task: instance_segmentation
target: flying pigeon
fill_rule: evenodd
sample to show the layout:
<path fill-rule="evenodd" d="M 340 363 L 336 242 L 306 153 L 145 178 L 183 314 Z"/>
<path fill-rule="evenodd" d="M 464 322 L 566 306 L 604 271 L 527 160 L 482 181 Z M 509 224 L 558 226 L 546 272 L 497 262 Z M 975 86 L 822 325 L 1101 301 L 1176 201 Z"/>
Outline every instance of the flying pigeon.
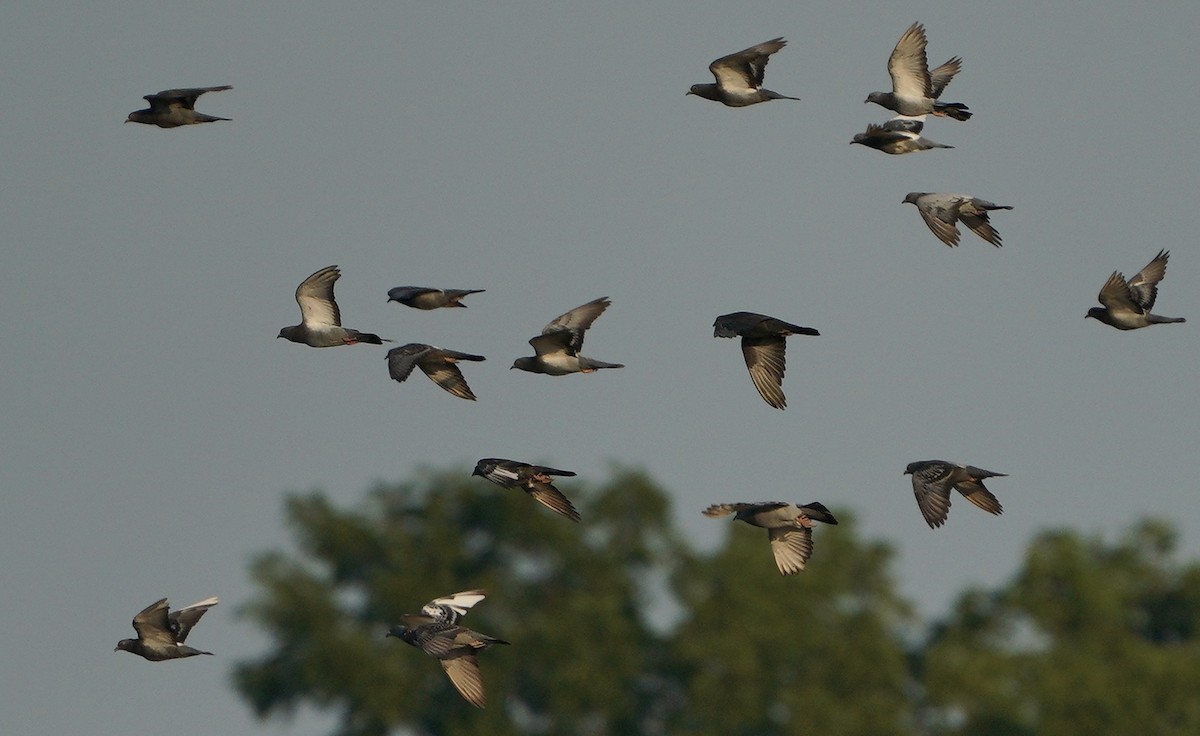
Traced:
<path fill-rule="evenodd" d="M 612 302 L 606 297 L 602 297 L 577 307 L 556 318 L 543 329 L 541 334 L 528 341 L 535 351 L 535 356 L 517 358 L 511 367 L 529 372 L 560 376 L 578 372 L 588 373 L 607 368 L 624 368 L 623 364 L 606 363 L 579 355 L 585 332 Z"/>
<path fill-rule="evenodd" d="M 787 42 L 782 38 L 776 38 L 715 60 L 708 66 L 717 83 L 691 85 L 687 95 L 695 95 L 733 107 L 741 107 L 776 99 L 800 100 L 798 98 L 785 96 L 762 87 L 765 69 L 771 55 L 783 48 Z"/>
<path fill-rule="evenodd" d="M 385 341 L 377 335 L 342 327 L 339 309 L 334 298 L 334 284 L 341 274 L 337 266 L 333 265 L 322 269 L 309 276 L 296 288 L 295 297 L 302 313 L 302 324 L 282 328 L 277 337 L 315 347 L 328 347 L 354 344 L 359 342 L 381 344 Z"/>
<path fill-rule="evenodd" d="M 419 367 L 429 378 L 446 391 L 460 398 L 474 401 L 476 398 L 466 382 L 460 370 L 455 363 L 461 360 L 472 361 L 484 361 L 486 357 L 449 350 L 425 344 L 412 343 L 391 349 L 387 354 L 389 373 L 391 378 L 399 382 L 405 381 L 415 367 Z"/>
<path fill-rule="evenodd" d="M 390 629 L 385 636 L 395 637 L 438 659 L 453 685 L 464 699 L 478 708 L 484 708 L 486 699 L 476 654 L 496 644 L 509 644 L 509 642 L 479 633 L 458 625 L 459 621 L 471 607 L 483 600 L 486 594 L 484 590 L 470 590 L 437 599 L 425 605 L 420 614 L 406 614 L 401 617 L 401 624 Z"/>
<path fill-rule="evenodd" d="M 881 125 L 868 124 L 866 132 L 856 134 L 850 143 L 863 145 L 890 154 L 896 155 L 938 148 L 950 149 L 955 147 L 934 142 L 921 136 L 924 116 L 914 118 L 895 117 Z"/>
<path fill-rule="evenodd" d="M 983 485 L 983 479 L 994 477 L 1007 477 L 1006 474 L 993 472 L 970 466 L 959 465 L 940 460 L 911 462 L 906 468 L 905 474 L 911 475 L 913 489 L 920 511 L 931 528 L 939 527 L 945 523 L 950 507 L 950 492 L 953 487 L 978 507 L 994 515 L 1002 514 L 1002 506 L 994 495 Z"/>
<path fill-rule="evenodd" d="M 951 247 L 958 246 L 960 233 L 955 223 L 960 220 L 975 234 L 996 247 L 1002 247 L 1001 235 L 990 225 L 988 212 L 994 210 L 1012 210 L 1011 206 L 998 205 L 966 194 L 945 193 L 909 192 L 902 202 L 914 204 L 928 227 L 942 242 Z"/>
<path fill-rule="evenodd" d="M 767 529 L 775 561 L 781 575 L 789 575 L 803 571 L 813 550 L 812 529 L 814 520 L 837 526 L 838 521 L 824 505 L 817 502 L 801 505 L 777 501 L 773 502 L 735 503 L 713 504 L 703 511 L 704 515 L 715 518 L 735 513 L 735 518 L 751 525 Z"/>
<path fill-rule="evenodd" d="M 484 458 L 479 460 L 472 474 L 482 477 L 505 488 L 519 487 L 537 501 L 559 514 L 575 522 L 580 522 L 580 515 L 572 504 L 552 483 L 552 476 L 575 477 L 575 472 L 499 458 Z"/>
<path fill-rule="evenodd" d="M 781 387 L 785 366 L 785 337 L 792 335 L 820 335 L 816 329 L 799 326 L 760 314 L 745 312 L 736 312 L 717 317 L 714 323 L 714 337 L 732 338 L 740 335 L 743 355 L 753 383 L 764 400 L 771 406 L 783 410 L 786 406 L 786 399 Z"/>
<path fill-rule="evenodd" d="M 228 85 L 211 87 L 171 89 L 142 97 L 150 103 L 150 108 L 131 112 L 125 121 L 157 126 L 161 128 L 170 128 L 219 121 L 226 121 L 231 119 L 218 117 L 196 112 L 194 106 L 198 97 L 205 93 L 233 89 Z"/>
<path fill-rule="evenodd" d="M 1170 253 L 1162 249 L 1151 262 L 1127 282 L 1121 272 L 1114 272 L 1102 287 L 1098 298 L 1103 307 L 1091 307 L 1085 317 L 1094 318 L 1120 330 L 1133 330 L 1153 324 L 1181 323 L 1187 321 L 1181 317 L 1164 317 L 1149 313 L 1157 297 L 1157 286 L 1164 276 Z"/>
<path fill-rule="evenodd" d="M 442 289 L 408 286 L 394 287 L 388 291 L 388 302 L 397 302 L 416 309 L 429 310 L 444 307 L 458 307 L 465 308 L 469 306 L 460 302 L 465 296 L 476 293 L 481 293 L 486 290 L 476 290 Z"/>
<path fill-rule="evenodd" d="M 903 34 L 889 58 L 888 71 L 892 79 L 893 92 L 871 92 L 864 102 L 873 102 L 902 115 L 913 116 L 932 114 L 939 116 L 948 116 L 961 121 L 967 120 L 973 115 L 963 103 L 942 103 L 937 100 L 945 88 L 960 70 L 962 62 L 961 58 L 955 56 L 931 72 L 928 68 L 926 53 L 927 42 L 924 27 L 919 23 L 913 23 Z"/>
<path fill-rule="evenodd" d="M 168 613 L 168 599 L 164 598 L 146 607 L 133 618 L 132 625 L 138 635 L 137 639 L 124 639 L 119 641 L 114 649 L 128 651 L 150 661 L 159 661 L 183 658 L 199 655 L 212 655 L 212 653 L 193 648 L 184 644 L 189 633 L 208 609 L 218 604 L 218 598 L 214 596 Z"/>

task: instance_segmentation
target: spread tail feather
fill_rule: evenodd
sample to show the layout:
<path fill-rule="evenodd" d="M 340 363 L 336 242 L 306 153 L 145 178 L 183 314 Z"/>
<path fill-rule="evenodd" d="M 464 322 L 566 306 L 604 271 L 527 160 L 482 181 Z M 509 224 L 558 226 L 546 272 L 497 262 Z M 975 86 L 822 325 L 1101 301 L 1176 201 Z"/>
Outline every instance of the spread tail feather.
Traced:
<path fill-rule="evenodd" d="M 966 105 L 961 103 L 935 103 L 933 111 L 933 114 L 939 116 L 948 116 L 956 120 L 963 121 L 968 120 L 973 116 Z"/>

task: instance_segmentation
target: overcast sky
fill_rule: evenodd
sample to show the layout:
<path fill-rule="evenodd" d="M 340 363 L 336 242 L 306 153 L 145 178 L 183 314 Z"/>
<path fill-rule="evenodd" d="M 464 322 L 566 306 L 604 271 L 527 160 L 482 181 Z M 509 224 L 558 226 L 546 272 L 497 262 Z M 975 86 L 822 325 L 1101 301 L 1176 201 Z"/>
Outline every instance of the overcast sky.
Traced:
<path fill-rule="evenodd" d="M 1200 555 L 1200 513 L 1194 469 L 1200 420 L 1200 254 L 1191 220 L 1198 206 L 1197 3 L 1012 3 L 969 12 L 964 1 L 894 4 L 674 1 L 665 2 L 347 3 L 24 3 L 7 8 L 0 30 L 0 64 L 5 69 L 1 391 L 3 463 L 0 730 L 13 734 L 247 733 L 255 721 L 228 686 L 231 665 L 268 643 L 237 611 L 253 593 L 245 569 L 253 553 L 289 544 L 280 509 L 284 492 L 322 489 L 340 505 L 354 505 L 373 484 L 411 478 L 419 467 L 469 469 L 483 455 L 547 461 L 602 482 L 612 463 L 644 468 L 672 493 L 677 521 L 704 550 L 738 528 L 699 515 L 713 501 L 786 499 L 854 509 L 869 536 L 895 543 L 901 592 L 936 617 L 965 585 L 999 585 L 1014 572 L 1031 534 L 1060 525 L 1113 536 L 1142 514 L 1176 522 L 1186 557 Z M 965 66 L 944 96 L 975 111 L 972 121 L 930 120 L 927 137 L 957 148 L 894 157 L 847 143 L 889 112 L 862 99 L 887 85 L 886 56 L 912 21 L 926 23 L 932 64 L 960 54 Z M 299 317 L 292 293 L 302 278 L 331 263 L 344 269 L 336 291 L 346 325 L 403 342 L 428 342 L 489 357 L 465 369 L 479 402 L 456 400 L 419 375 L 392 383 L 379 346 L 316 350 L 274 338 Z M 786 411 L 771 410 L 754 392 L 735 341 L 712 339 L 713 317 L 742 309 L 817 328 L 822 335 L 789 340 Z M 219 656 L 157 665 L 111 650 L 138 609 L 164 595 L 180 605 L 215 594 L 222 598 L 189 642 Z M 545 323 L 568 309 L 605 294 L 614 302 L 589 333 L 584 353 L 627 368 L 561 379 L 507 370 Z M 956 497 L 947 527 L 930 531 L 915 506 L 904 465 L 936 457 L 1010 474 L 989 484 L 1006 509 L 994 518 Z M 1173 253 L 1155 312 L 1194 320 L 1125 334 L 1083 317 L 1113 269 L 1133 275 L 1163 247 Z M 683 94 L 715 58 L 779 35 L 791 43 L 772 58 L 766 86 L 801 99 L 734 109 Z M 1015 208 L 992 217 L 1006 244 L 998 250 L 967 232 L 955 250 L 938 243 L 903 196 L 911 190 L 968 192 Z M 222 85 L 197 108 L 233 121 L 168 131 L 121 121 L 161 88 Z M 387 289 L 404 284 L 483 289 L 465 310 L 417 311 L 385 303 Z M 266 732 L 327 733 L 328 721 L 305 713 Z"/>

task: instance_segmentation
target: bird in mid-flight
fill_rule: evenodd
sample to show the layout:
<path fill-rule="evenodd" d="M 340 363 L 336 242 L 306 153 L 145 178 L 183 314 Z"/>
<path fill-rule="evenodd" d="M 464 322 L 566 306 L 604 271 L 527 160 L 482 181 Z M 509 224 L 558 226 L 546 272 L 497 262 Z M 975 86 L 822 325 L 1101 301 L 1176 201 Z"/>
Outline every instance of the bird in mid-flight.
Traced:
<path fill-rule="evenodd" d="M 891 119 L 881 125 L 869 124 L 865 132 L 856 134 L 850 143 L 858 144 L 893 155 L 898 155 L 937 148 L 951 149 L 955 147 L 938 143 L 921 136 L 924 125 L 922 116 L 912 118 L 900 116 Z"/>
<path fill-rule="evenodd" d="M 1153 260 L 1137 274 L 1127 281 L 1120 272 L 1113 272 L 1102 288 L 1097 298 L 1103 306 L 1090 308 L 1084 318 L 1090 317 L 1121 330 L 1132 330 L 1155 324 L 1182 323 L 1186 321 L 1183 317 L 1164 317 L 1150 312 L 1156 300 L 1158 283 L 1163 279 L 1170 251 L 1160 250 Z"/>
<path fill-rule="evenodd" d="M 930 528 L 940 527 L 946 521 L 950 506 L 950 490 L 957 490 L 976 506 L 994 515 L 1002 514 L 1002 507 L 998 500 L 983 484 L 984 479 L 994 477 L 1006 477 L 1006 474 L 989 471 L 973 466 L 964 466 L 940 460 L 914 461 L 907 466 L 904 474 L 911 475 L 912 484 L 918 507 Z"/>
<path fill-rule="evenodd" d="M 208 609 L 218 604 L 218 598 L 214 596 L 169 613 L 168 598 L 161 599 L 143 609 L 133 618 L 132 625 L 137 634 L 137 638 L 120 640 L 113 651 L 127 651 L 151 661 L 159 661 L 183 658 L 199 655 L 211 655 L 213 653 L 192 648 L 184 643 L 189 633 Z"/>
<path fill-rule="evenodd" d="M 313 273 L 296 288 L 295 298 L 302 312 L 302 323 L 282 328 L 277 337 L 315 347 L 328 347 L 360 343 L 382 344 L 384 340 L 377 335 L 342 327 L 339 307 L 334 298 L 334 283 L 339 279 L 341 274 L 337 266 L 333 265 Z"/>
<path fill-rule="evenodd" d="M 227 121 L 231 119 L 218 117 L 196 112 L 194 108 L 197 98 L 205 93 L 233 89 L 228 85 L 210 87 L 171 89 L 143 96 L 150 104 L 149 108 L 130 112 L 125 121 L 157 126 L 161 128 L 170 128 L 219 121 Z"/>
<path fill-rule="evenodd" d="M 607 297 L 601 297 L 571 310 L 555 319 L 543 328 L 542 333 L 528 341 L 535 350 L 535 356 L 517 358 L 511 367 L 530 372 L 557 376 L 575 373 L 591 373 L 599 369 L 625 367 L 621 364 L 603 362 L 579 355 L 586 331 L 611 303 Z"/>
<path fill-rule="evenodd" d="M 735 519 L 751 525 L 767 529 L 775 561 L 781 575 L 788 575 L 803 571 L 813 550 L 812 533 L 813 522 L 818 521 L 833 525 L 838 524 L 837 518 L 822 504 L 817 502 L 801 505 L 778 501 L 766 502 L 712 504 L 701 513 L 713 519 L 735 513 Z"/>
<path fill-rule="evenodd" d="M 557 513 L 575 522 L 579 522 L 581 517 L 571 502 L 552 483 L 552 476 L 575 477 L 575 472 L 500 458 L 483 458 L 478 461 L 472 475 L 482 477 L 505 488 L 521 488 L 535 500 Z"/>
<path fill-rule="evenodd" d="M 792 335 L 806 335 L 815 336 L 820 334 L 816 329 L 799 326 L 769 316 L 748 312 L 736 312 L 717 317 L 714 323 L 714 337 L 730 338 L 740 336 L 744 359 L 754 385 L 767 404 L 782 411 L 786 406 L 786 398 L 781 387 L 785 369 L 786 337 Z"/>
<path fill-rule="evenodd" d="M 481 293 L 486 290 L 439 289 L 425 287 L 401 286 L 392 288 L 388 292 L 388 302 L 396 302 L 416 309 L 427 310 L 446 307 L 466 308 L 468 306 L 460 301 L 469 294 Z"/>
<path fill-rule="evenodd" d="M 472 401 L 476 399 L 456 363 L 460 361 L 484 361 L 485 357 L 445 349 L 425 344 L 412 343 L 391 349 L 387 354 L 389 373 L 391 378 L 399 382 L 405 381 L 415 367 L 419 367 L 427 376 L 441 388 L 455 396 Z"/>
<path fill-rule="evenodd" d="M 996 247 L 1002 247 L 1002 241 L 998 232 L 990 223 L 988 212 L 995 210 L 1012 210 L 1011 206 L 998 205 L 988 201 L 965 194 L 920 192 L 909 192 L 902 203 L 914 204 L 928 227 L 942 242 L 951 247 L 958 245 L 961 236 L 955 222 L 960 221 L 978 236 Z"/>
<path fill-rule="evenodd" d="M 919 23 L 913 23 L 905 32 L 890 55 L 887 66 L 893 87 L 892 92 L 871 92 L 865 102 L 873 102 L 904 116 L 917 116 L 927 114 L 950 117 L 963 122 L 973 115 L 963 103 L 944 103 L 937 101 L 942 92 L 961 68 L 962 60 L 955 56 L 931 72 L 928 68 L 926 53 L 927 42 L 924 27 Z"/>
<path fill-rule="evenodd" d="M 717 83 L 693 84 L 687 94 L 694 95 L 733 107 L 741 107 L 776 99 L 800 100 L 799 98 L 782 95 L 762 87 L 766 67 L 771 55 L 783 48 L 787 42 L 782 38 L 776 38 L 715 60 L 708 66 Z"/>

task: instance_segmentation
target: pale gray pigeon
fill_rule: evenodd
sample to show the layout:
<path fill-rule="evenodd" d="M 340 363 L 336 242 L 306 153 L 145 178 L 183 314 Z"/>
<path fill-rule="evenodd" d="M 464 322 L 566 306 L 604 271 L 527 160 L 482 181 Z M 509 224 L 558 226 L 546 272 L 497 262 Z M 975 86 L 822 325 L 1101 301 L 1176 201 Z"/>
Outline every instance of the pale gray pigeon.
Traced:
<path fill-rule="evenodd" d="M 817 502 L 800 505 L 777 501 L 767 502 L 713 504 L 703 511 L 704 515 L 715 518 L 735 513 L 735 518 L 753 526 L 767 528 L 773 554 L 779 571 L 783 575 L 790 575 L 804 570 L 813 550 L 812 529 L 814 521 L 835 525 L 839 522 L 825 506 Z"/>
<path fill-rule="evenodd" d="M 1156 300 L 1158 283 L 1163 279 L 1170 251 L 1160 250 L 1153 260 L 1128 282 L 1120 272 L 1114 272 L 1102 287 L 1098 297 L 1103 307 L 1091 307 L 1085 317 L 1093 318 L 1121 330 L 1137 329 L 1153 324 L 1182 323 L 1186 321 L 1183 317 L 1164 317 L 1149 313 Z"/>
<path fill-rule="evenodd" d="M 496 644 L 508 645 L 509 642 L 479 633 L 458 625 L 459 621 L 471 607 L 483 600 L 486 594 L 484 590 L 470 590 L 433 600 L 424 606 L 421 613 L 401 615 L 401 624 L 391 628 L 386 635 L 397 638 L 439 660 L 451 682 L 462 697 L 477 708 L 485 708 L 486 698 L 476 654 Z"/>
<path fill-rule="evenodd" d="M 958 246 L 960 234 L 955 222 L 960 221 L 978 236 L 996 247 L 1002 247 L 1001 237 L 990 223 L 988 212 L 994 210 L 1012 210 L 1011 206 L 998 205 L 966 194 L 947 193 L 909 192 L 902 202 L 914 204 L 928 227 L 942 242 L 951 247 Z"/>
<path fill-rule="evenodd" d="M 913 23 L 904 33 L 891 54 L 887 65 L 893 88 L 893 92 L 871 92 L 865 102 L 873 102 L 902 115 L 915 116 L 930 114 L 950 117 L 962 121 L 968 120 L 972 115 L 967 106 L 960 103 L 944 103 L 937 101 L 942 92 L 961 68 L 962 60 L 955 56 L 931 72 L 928 68 L 926 53 L 927 42 L 924 27 L 919 23 Z"/>
<path fill-rule="evenodd" d="M 896 155 L 939 148 L 951 149 L 955 147 L 934 142 L 920 135 L 924 125 L 924 115 L 915 118 L 903 117 L 896 117 L 880 125 L 869 124 L 866 132 L 855 135 L 850 143 L 863 145 L 889 154 Z"/>
<path fill-rule="evenodd" d="M 505 488 L 521 488 L 535 500 L 557 513 L 575 522 L 579 522 L 581 517 L 573 505 L 552 483 L 552 476 L 575 477 L 575 472 L 499 458 L 483 458 L 478 461 L 472 475 L 482 477 Z"/>
<path fill-rule="evenodd" d="M 606 363 L 579 355 L 585 332 L 612 302 L 606 297 L 602 297 L 575 308 L 546 325 L 541 334 L 528 341 L 535 351 L 535 356 L 517 358 L 511 367 L 530 372 L 558 376 L 574 373 L 590 373 L 599 369 L 614 368 L 624 368 L 623 364 Z"/>
<path fill-rule="evenodd" d="M 393 288 L 388 291 L 388 302 L 394 301 L 416 309 L 427 310 L 446 307 L 458 307 L 465 308 L 469 306 L 460 302 L 465 296 L 476 293 L 481 293 L 486 290 L 437 289 L 424 287 L 402 286 Z"/>
<path fill-rule="evenodd" d="M 1002 514 L 1002 506 L 994 495 L 983 485 L 983 479 L 994 477 L 1007 477 L 1006 474 L 993 472 L 972 466 L 964 466 L 940 460 L 915 461 L 907 465 L 905 473 L 912 476 L 912 485 L 919 508 L 930 528 L 940 527 L 945 522 L 949 512 L 951 488 L 957 490 L 976 506 L 994 515 Z"/>
<path fill-rule="evenodd" d="M 762 87 L 765 69 L 771 55 L 783 48 L 787 42 L 782 38 L 776 38 L 715 60 L 708 67 L 716 80 L 715 84 L 693 84 L 686 95 L 695 95 L 733 107 L 741 107 L 776 99 L 800 100 L 798 98 L 785 96 Z"/>
<path fill-rule="evenodd" d="M 198 97 L 206 93 L 232 89 L 231 85 L 197 88 L 186 88 L 166 90 L 142 97 L 150 103 L 150 108 L 131 112 L 125 121 L 157 126 L 161 128 L 170 128 L 219 121 L 227 121 L 231 119 L 218 117 L 196 112 L 194 106 Z"/>
<path fill-rule="evenodd" d="M 209 608 L 218 604 L 218 598 L 214 596 L 168 613 L 168 598 L 161 599 L 143 609 L 133 618 L 132 625 L 138 635 L 136 639 L 123 639 L 118 642 L 113 651 L 127 651 L 151 661 L 160 661 L 202 655 L 211 655 L 213 653 L 192 648 L 184 643 L 190 631 Z"/>
<path fill-rule="evenodd" d="M 399 382 L 405 381 L 415 367 L 419 367 L 429 378 L 444 390 L 460 398 L 475 401 L 476 397 L 469 387 L 456 363 L 460 361 L 484 361 L 486 357 L 444 349 L 426 344 L 410 343 L 390 350 L 387 354 L 389 373 L 391 378 Z"/>
<path fill-rule="evenodd" d="M 277 337 L 315 347 L 328 347 L 360 343 L 381 344 L 385 341 L 377 335 L 342 327 L 339 309 L 334 298 L 334 284 L 341 274 L 335 265 L 317 271 L 302 282 L 296 289 L 295 298 L 302 312 L 302 322 L 298 325 L 281 328 Z"/>
<path fill-rule="evenodd" d="M 714 337 L 732 338 L 740 335 L 743 355 L 753 383 L 762 397 L 771 406 L 781 410 L 786 408 L 786 398 L 781 387 L 785 369 L 786 337 L 792 335 L 820 335 L 816 329 L 798 326 L 764 315 L 746 312 L 736 312 L 719 316 L 714 323 Z"/>

